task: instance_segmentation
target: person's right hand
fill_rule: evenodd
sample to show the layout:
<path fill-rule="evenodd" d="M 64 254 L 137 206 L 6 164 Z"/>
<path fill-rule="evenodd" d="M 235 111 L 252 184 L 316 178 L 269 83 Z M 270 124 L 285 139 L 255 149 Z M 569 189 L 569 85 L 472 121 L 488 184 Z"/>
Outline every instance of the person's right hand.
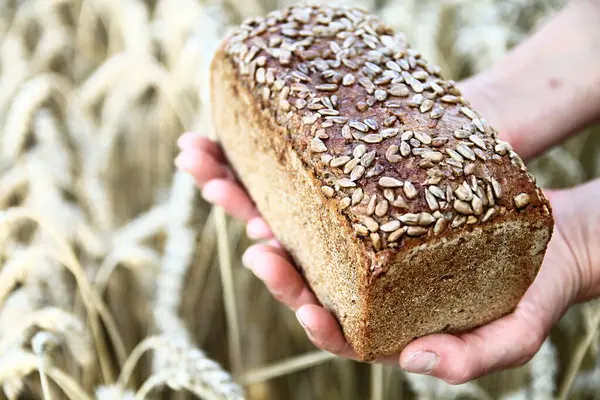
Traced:
<path fill-rule="evenodd" d="M 570 304 L 600 295 L 600 249 L 592 243 L 600 233 L 600 215 L 595 205 L 600 197 L 600 181 L 571 190 L 549 193 L 556 221 L 556 228 L 542 270 L 515 313 L 471 332 L 459 335 L 430 335 L 415 341 L 398 357 L 386 359 L 412 371 L 431 374 L 452 383 L 461 383 L 492 371 L 522 364 L 535 354 L 549 330 Z M 593 50 L 595 36 L 590 34 L 600 20 L 599 15 L 590 11 L 591 3 L 581 0 L 569 6 L 550 24 L 511 54 L 495 68 L 463 83 L 461 87 L 466 98 L 501 131 L 501 136 L 512 144 L 516 151 L 526 159 L 538 154 L 588 123 L 600 114 L 600 90 L 590 91 L 588 87 L 600 87 L 600 73 L 590 66 L 600 65 L 600 54 Z M 342 356 L 353 358 L 354 353 L 344 338 L 334 317 L 320 305 L 281 247 L 274 239 L 268 243 L 251 246 L 244 256 L 244 261 L 265 284 L 277 299 L 294 310 L 315 346 Z M 180 138 L 179 145 L 182 151 L 176 161 L 177 167 L 194 175 L 206 200 L 221 206 L 233 216 L 247 222 L 248 235 L 255 239 L 273 239 L 273 235 L 242 186 L 237 182 L 217 144 L 194 133 L 187 133 Z M 578 75 L 569 74 L 571 70 L 581 71 Z M 588 90 L 586 99 L 580 94 Z"/>

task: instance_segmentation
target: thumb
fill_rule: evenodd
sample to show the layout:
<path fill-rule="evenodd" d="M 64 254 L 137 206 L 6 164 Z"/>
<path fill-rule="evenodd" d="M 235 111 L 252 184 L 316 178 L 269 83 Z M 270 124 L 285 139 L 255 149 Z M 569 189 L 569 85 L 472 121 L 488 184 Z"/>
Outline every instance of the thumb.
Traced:
<path fill-rule="evenodd" d="M 569 190 L 547 193 L 552 204 L 556 222 L 556 227 L 540 271 L 534 282 L 512 313 L 502 318 L 468 332 L 457 335 L 437 334 L 417 339 L 406 347 L 400 356 L 400 366 L 410 372 L 433 375 L 453 384 L 460 384 L 495 371 L 519 366 L 529 361 L 537 352 L 553 326 L 582 291 L 582 280 L 588 280 L 594 284 L 597 292 L 600 277 L 599 258 L 595 254 L 595 269 L 591 265 L 582 270 L 582 261 L 589 261 L 585 256 L 591 246 L 592 233 L 598 235 L 600 210 L 593 211 L 593 199 L 600 197 L 600 181 Z"/>

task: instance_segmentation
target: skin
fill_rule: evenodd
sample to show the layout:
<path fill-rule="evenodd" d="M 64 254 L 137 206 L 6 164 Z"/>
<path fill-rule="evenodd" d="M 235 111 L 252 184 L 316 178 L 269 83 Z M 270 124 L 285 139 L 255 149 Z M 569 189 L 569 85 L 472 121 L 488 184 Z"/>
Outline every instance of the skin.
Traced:
<path fill-rule="evenodd" d="M 541 271 L 512 314 L 469 332 L 457 335 L 434 334 L 413 341 L 401 354 L 377 361 L 397 365 L 411 372 L 433 375 L 453 384 L 459 384 L 493 372 L 522 365 L 533 357 L 554 325 L 572 304 L 600 297 L 600 247 L 596 244 L 600 233 L 600 211 L 596 205 L 600 195 L 600 179 L 568 190 L 544 192 L 552 204 L 556 225 Z M 526 161 L 600 118 L 600 29 L 600 2 L 593 0 L 574 0 L 551 21 L 490 70 L 460 84 L 464 95 L 490 122 Z M 185 133 L 179 140 L 180 154 L 176 160 L 176 167 L 193 175 L 207 201 L 223 207 L 231 215 L 247 222 L 247 233 L 252 239 L 268 240 L 248 248 L 242 260 L 266 286 L 277 299 L 294 311 L 311 341 L 319 348 L 344 357 L 354 358 L 355 354 L 344 338 L 337 322 L 330 312 L 323 308 L 292 265 L 286 253 L 277 242 L 242 186 L 236 181 L 218 145 L 206 138 L 194 133 Z"/>

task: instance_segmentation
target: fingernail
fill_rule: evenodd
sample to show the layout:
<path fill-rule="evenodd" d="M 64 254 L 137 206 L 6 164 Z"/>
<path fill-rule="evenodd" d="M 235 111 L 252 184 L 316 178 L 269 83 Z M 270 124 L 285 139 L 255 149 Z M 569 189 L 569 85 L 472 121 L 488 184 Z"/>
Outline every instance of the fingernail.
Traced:
<path fill-rule="evenodd" d="M 432 352 L 426 351 L 419 351 L 411 355 L 404 364 L 406 364 L 401 367 L 408 372 L 419 374 L 427 374 L 431 372 L 437 365 L 439 361 L 439 355 Z"/>
<path fill-rule="evenodd" d="M 262 281 L 265 281 L 267 271 L 259 265 L 256 265 L 256 261 L 254 257 L 253 257 L 247 252 L 242 256 L 242 261 L 243 265 L 253 273 L 256 277 Z"/>
<path fill-rule="evenodd" d="M 311 340 L 313 336 L 311 330 L 305 322 L 303 321 L 302 316 L 300 312 L 300 310 L 299 309 L 296 313 L 296 317 L 298 321 L 303 328 L 306 332 L 310 339 L 311 337 Z"/>
<path fill-rule="evenodd" d="M 262 238 L 260 231 L 262 228 L 259 224 L 261 223 L 255 218 L 256 219 L 251 219 L 248 223 L 246 227 L 246 233 L 249 238 L 253 240 L 258 240 Z"/>
<path fill-rule="evenodd" d="M 188 133 L 184 133 L 178 138 L 177 143 L 177 144 L 180 149 L 185 149 L 183 148 L 187 147 L 191 140 L 191 135 Z"/>
<path fill-rule="evenodd" d="M 184 134 L 179 137 L 179 139 L 177 139 L 177 147 L 178 147 L 182 150 L 186 147 L 190 140 L 188 137 L 188 135 L 184 133 Z"/>
<path fill-rule="evenodd" d="M 182 153 L 179 153 L 177 157 L 175 158 L 174 162 L 177 167 L 181 169 L 180 164 L 181 166 Z"/>
<path fill-rule="evenodd" d="M 246 268 L 251 270 L 252 268 L 252 262 L 253 260 L 251 256 L 248 252 L 245 252 L 242 257 L 242 263 Z"/>
<path fill-rule="evenodd" d="M 218 193 L 216 197 L 215 194 L 213 190 L 207 190 L 209 181 L 204 186 L 201 192 L 201 195 L 204 200 L 210 203 L 215 203 L 218 198 Z"/>
<path fill-rule="evenodd" d="M 190 168 L 189 167 L 187 158 L 185 157 L 185 153 L 181 152 L 175 159 L 175 166 L 180 170 L 184 172 L 188 172 Z"/>

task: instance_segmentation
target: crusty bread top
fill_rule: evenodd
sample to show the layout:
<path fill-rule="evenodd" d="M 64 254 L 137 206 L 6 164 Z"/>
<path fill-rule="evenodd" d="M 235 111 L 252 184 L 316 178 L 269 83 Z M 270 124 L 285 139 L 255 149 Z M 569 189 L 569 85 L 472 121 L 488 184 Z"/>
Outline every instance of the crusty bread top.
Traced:
<path fill-rule="evenodd" d="M 441 79 L 439 68 L 430 66 L 420 55 L 406 44 L 402 35 L 395 35 L 375 17 L 360 9 L 317 5 L 311 6 L 294 6 L 246 21 L 225 41 L 224 50 L 239 72 L 241 81 L 276 122 L 286 128 L 288 141 L 321 182 L 323 195 L 335 202 L 354 228 L 357 235 L 376 252 L 422 242 L 428 238 L 486 223 L 499 216 L 540 207 L 549 215 L 549 204 L 535 185 L 522 160 L 483 118 L 469 106 L 453 82 Z"/>

